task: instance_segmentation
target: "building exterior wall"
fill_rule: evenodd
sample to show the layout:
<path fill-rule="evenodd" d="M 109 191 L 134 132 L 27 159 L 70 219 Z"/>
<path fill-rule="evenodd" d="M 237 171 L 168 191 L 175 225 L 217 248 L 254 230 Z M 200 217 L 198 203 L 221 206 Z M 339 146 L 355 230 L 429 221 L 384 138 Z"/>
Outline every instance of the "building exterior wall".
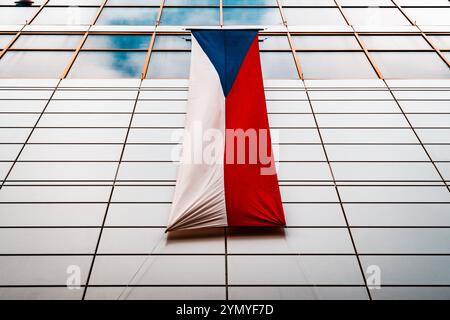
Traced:
<path fill-rule="evenodd" d="M 436 24 L 426 15 L 415 15 L 417 6 L 449 12 L 448 2 L 438 1 L 395 1 L 373 1 L 383 9 L 392 9 L 407 21 L 402 26 L 379 18 L 374 25 L 356 24 L 359 14 L 344 14 L 358 8 L 344 0 L 303 8 L 340 11 L 342 22 L 321 25 L 284 22 L 268 23 L 260 35 L 268 112 L 278 169 L 279 181 L 287 222 L 285 230 L 248 230 L 220 229 L 164 235 L 176 177 L 177 163 L 172 160 L 172 153 L 179 143 L 175 138 L 183 130 L 188 84 L 189 48 L 156 46 L 159 36 L 174 34 L 189 37 L 184 25 L 164 25 L 164 6 L 153 0 L 156 22 L 151 26 L 98 24 L 109 2 L 96 1 L 90 22 L 64 25 L 40 16 L 53 2 L 36 1 L 37 16 L 26 24 L 18 19 L 0 25 L 0 34 L 9 36 L 0 57 L 0 299 L 22 298 L 35 299 L 336 299 L 450 298 L 450 80 L 448 62 L 450 29 L 435 11 Z M 135 49 L 85 48 L 90 36 L 137 33 L 148 37 L 148 46 Z M 60 34 L 79 36 L 78 43 L 61 49 L 31 49 L 38 41 L 14 48 L 22 36 Z M 360 47 L 337 49 L 331 37 L 301 49 L 303 36 L 348 36 Z M 368 42 L 388 33 L 399 43 L 406 37 L 418 37 L 422 42 L 412 49 L 401 45 L 394 49 Z M 100 66 L 108 55 L 121 50 L 137 54 L 140 63 Z M 218 26 L 234 16 L 218 5 Z M 27 59 L 13 57 L 16 52 L 30 54 L 31 67 L 21 68 Z M 264 37 L 283 36 L 277 44 L 264 44 Z M 71 282 L 80 271 L 80 288 L 70 288 Z M 48 51 L 60 53 L 44 58 L 31 55 Z M 417 25 L 410 24 L 404 13 L 417 19 Z M 392 65 L 396 53 L 402 58 Z M 124 65 L 136 76 L 124 72 Z"/>

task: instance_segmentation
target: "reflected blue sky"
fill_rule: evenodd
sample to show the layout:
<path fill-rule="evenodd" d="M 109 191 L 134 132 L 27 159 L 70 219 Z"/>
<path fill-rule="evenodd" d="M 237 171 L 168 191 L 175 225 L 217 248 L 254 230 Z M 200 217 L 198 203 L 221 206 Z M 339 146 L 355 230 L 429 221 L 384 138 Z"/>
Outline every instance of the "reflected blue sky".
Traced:
<path fill-rule="evenodd" d="M 223 8 L 224 24 L 227 25 L 277 25 L 282 23 L 281 16 L 280 12 L 278 8 Z"/>
<path fill-rule="evenodd" d="M 120 51 L 112 52 L 108 51 L 96 52 L 91 52 L 84 51 L 80 52 L 69 73 L 68 78 L 136 78 L 140 77 L 145 59 L 146 56 L 146 52 L 140 52 Z"/>
<path fill-rule="evenodd" d="M 155 43 L 153 47 L 153 50 L 169 49 L 176 50 L 190 50 L 191 48 L 191 43 L 190 39 L 191 39 L 190 35 L 158 35 L 156 38 Z"/>
<path fill-rule="evenodd" d="M 277 6 L 277 4 L 276 0 L 223 0 L 223 5 L 225 6 L 229 5 L 256 6 Z"/>
<path fill-rule="evenodd" d="M 182 8 L 168 7 L 163 9 L 161 20 L 161 25 L 219 25 L 219 8 Z"/>
<path fill-rule="evenodd" d="M 104 9 L 100 15 L 98 21 L 95 23 L 98 25 L 154 25 L 158 14 L 159 8 L 118 8 L 110 7 Z"/>
<path fill-rule="evenodd" d="M 106 6 L 121 6 L 119 5 L 126 6 L 154 6 L 152 5 L 158 6 L 161 4 L 161 0 L 108 0 L 106 4 Z"/>
<path fill-rule="evenodd" d="M 165 3 L 165 5 L 180 5 L 195 6 L 199 6 L 203 5 L 208 6 L 219 6 L 220 2 L 220 0 L 166 0 Z"/>
<path fill-rule="evenodd" d="M 150 35 L 90 35 L 87 39 L 82 49 L 148 49 L 149 44 L 151 37 Z"/>

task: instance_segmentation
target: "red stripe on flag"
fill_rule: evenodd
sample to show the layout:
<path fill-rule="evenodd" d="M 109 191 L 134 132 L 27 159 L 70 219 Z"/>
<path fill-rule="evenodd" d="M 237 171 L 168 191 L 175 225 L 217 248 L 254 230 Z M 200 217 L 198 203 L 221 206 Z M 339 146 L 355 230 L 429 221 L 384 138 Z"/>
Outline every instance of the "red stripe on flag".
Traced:
<path fill-rule="evenodd" d="M 240 129 L 251 137 L 253 132 L 257 134 L 257 148 L 256 161 L 250 163 L 251 159 L 255 160 L 254 145 L 250 145 L 249 138 L 246 138 L 245 149 L 245 163 L 238 163 L 238 156 L 243 154 L 238 152 L 239 140 L 227 133 L 225 145 L 225 163 L 224 168 L 225 194 L 228 224 L 230 226 L 264 226 L 285 225 L 285 220 L 275 167 L 272 174 L 264 174 L 264 168 L 271 167 L 260 154 L 260 147 L 267 146 L 267 150 L 262 154 L 268 154 L 273 163 L 273 158 L 262 76 L 258 42 L 258 37 L 256 36 L 242 64 L 231 90 L 226 98 L 226 129 L 238 133 Z M 262 138 L 263 144 L 258 140 Z M 262 132 L 267 132 L 265 136 Z"/>

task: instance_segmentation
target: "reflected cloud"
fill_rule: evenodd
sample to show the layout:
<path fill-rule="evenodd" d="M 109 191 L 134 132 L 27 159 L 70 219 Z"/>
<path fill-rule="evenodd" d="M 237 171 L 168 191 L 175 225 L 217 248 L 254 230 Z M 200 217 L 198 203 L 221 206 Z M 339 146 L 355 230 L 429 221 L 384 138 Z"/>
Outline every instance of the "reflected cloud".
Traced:
<path fill-rule="evenodd" d="M 99 25 L 153 25 L 155 24 L 159 8 L 105 8 L 102 12 L 96 24 Z"/>
<path fill-rule="evenodd" d="M 281 16 L 278 8 L 223 8 L 224 24 L 229 25 L 281 25 L 282 23 Z"/>
<path fill-rule="evenodd" d="M 80 52 L 68 76 L 70 78 L 140 78 L 146 54 L 145 52 Z"/>
<path fill-rule="evenodd" d="M 196 7 L 182 8 L 168 7 L 163 9 L 161 20 L 161 25 L 219 25 L 219 8 L 194 8 Z"/>

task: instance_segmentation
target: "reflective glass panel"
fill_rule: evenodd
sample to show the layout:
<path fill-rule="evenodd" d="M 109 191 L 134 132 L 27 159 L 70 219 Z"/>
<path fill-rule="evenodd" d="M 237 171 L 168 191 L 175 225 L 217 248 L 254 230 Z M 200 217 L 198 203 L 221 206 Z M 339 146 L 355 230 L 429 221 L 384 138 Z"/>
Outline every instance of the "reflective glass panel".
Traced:
<path fill-rule="evenodd" d="M 408 21 L 397 8 L 384 8 L 368 7 L 366 8 L 343 8 L 344 13 L 348 18 L 350 24 L 355 25 L 388 25 L 392 26 L 399 25 L 411 25 Z"/>
<path fill-rule="evenodd" d="M 404 8 L 405 12 L 416 24 L 421 25 L 450 25 L 450 8 Z"/>
<path fill-rule="evenodd" d="M 391 50 L 399 50 L 432 49 L 424 39 L 422 36 L 414 36 L 402 35 L 396 36 L 392 35 L 386 36 L 364 36 L 360 36 L 360 37 L 368 50 L 378 50 L 382 49 Z"/>
<path fill-rule="evenodd" d="M 362 50 L 354 36 L 328 36 L 330 35 L 322 36 L 305 36 L 293 36 L 294 44 L 295 42 L 296 49 L 301 50 L 315 49 L 344 50 Z"/>
<path fill-rule="evenodd" d="M 103 1 L 101 0 L 50 0 L 48 4 L 48 5 L 53 6 L 67 5 L 68 6 L 86 6 L 90 5 L 91 6 L 95 6 L 95 5 L 99 6 L 101 5 Z"/>
<path fill-rule="evenodd" d="M 223 8 L 224 24 L 229 25 L 277 25 L 282 23 L 280 12 L 278 8 Z"/>
<path fill-rule="evenodd" d="M 265 78 L 293 79 L 298 79 L 298 74 L 292 54 L 293 53 L 287 52 L 261 52 L 261 60 L 263 76 Z"/>
<path fill-rule="evenodd" d="M 290 50 L 290 48 L 288 40 L 286 36 L 272 36 L 260 35 L 259 38 L 259 44 L 260 50 Z"/>
<path fill-rule="evenodd" d="M 69 73 L 68 77 L 73 78 L 137 78 L 141 76 L 142 70 L 146 55 L 146 52 L 110 52 L 106 51 L 102 52 L 88 52 L 84 51 L 80 52 Z"/>
<path fill-rule="evenodd" d="M 98 25 L 154 25 L 160 8 L 128 8 L 109 7 L 103 9 L 96 23 Z"/>
<path fill-rule="evenodd" d="M 59 78 L 72 57 L 73 52 L 35 51 L 8 51 L 0 60 L 0 77 L 5 78 Z M 46 61 L 51 61 L 51 63 L 42 63 Z"/>
<path fill-rule="evenodd" d="M 37 15 L 36 19 L 33 20 L 32 24 L 38 24 L 45 25 L 43 24 L 54 25 L 88 25 L 92 23 L 95 16 L 99 9 L 95 7 L 94 8 L 90 7 L 44 7 L 42 11 Z"/>
<path fill-rule="evenodd" d="M 336 8 L 285 8 L 284 12 L 289 25 L 347 25 L 339 10 Z"/>
<path fill-rule="evenodd" d="M 450 49 L 450 35 L 430 35 L 429 37 L 434 44 L 440 49 Z"/>
<path fill-rule="evenodd" d="M 184 8 L 168 7 L 163 9 L 161 20 L 161 25 L 219 25 L 219 8 Z"/>
<path fill-rule="evenodd" d="M 332 0 L 281 0 L 283 7 L 288 6 L 328 6 L 335 7 L 336 5 L 334 1 Z"/>
<path fill-rule="evenodd" d="M 161 2 L 161 0 L 108 0 L 106 4 L 106 6 L 160 6 Z"/>
<path fill-rule="evenodd" d="M 164 4 L 166 6 L 219 6 L 220 2 L 220 0 L 166 0 Z"/>
<path fill-rule="evenodd" d="M 360 52 L 298 52 L 303 73 L 305 78 L 312 79 L 328 79 L 332 78 L 337 79 L 353 79 L 376 78 L 376 75 L 364 53 Z"/>
<path fill-rule="evenodd" d="M 27 20 L 31 19 L 34 13 L 37 11 L 37 7 L 4 7 L 0 8 L 0 25 L 7 24 L 25 24 Z"/>
<path fill-rule="evenodd" d="M 152 52 L 148 71 L 147 78 L 189 78 L 190 60 L 190 52 Z"/>
<path fill-rule="evenodd" d="M 13 37 L 13 35 L 0 35 L 0 49 L 5 47 Z"/>
<path fill-rule="evenodd" d="M 153 50 L 166 49 L 186 50 L 190 50 L 191 48 L 191 36 L 187 34 L 183 35 L 157 35 L 155 41 L 153 48 Z"/>
<path fill-rule="evenodd" d="M 446 78 L 450 77 L 450 70 L 435 52 L 371 52 L 371 55 L 381 70 L 382 74 L 387 78 Z"/>
<path fill-rule="evenodd" d="M 277 4 L 276 0 L 223 0 L 223 5 L 226 6 L 277 6 Z"/>
<path fill-rule="evenodd" d="M 82 36 L 80 35 L 21 35 L 14 43 L 11 48 L 28 49 L 76 49 L 80 43 Z"/>
<path fill-rule="evenodd" d="M 149 44 L 151 37 L 150 35 L 90 35 L 86 40 L 83 46 L 83 49 L 148 49 Z"/>

